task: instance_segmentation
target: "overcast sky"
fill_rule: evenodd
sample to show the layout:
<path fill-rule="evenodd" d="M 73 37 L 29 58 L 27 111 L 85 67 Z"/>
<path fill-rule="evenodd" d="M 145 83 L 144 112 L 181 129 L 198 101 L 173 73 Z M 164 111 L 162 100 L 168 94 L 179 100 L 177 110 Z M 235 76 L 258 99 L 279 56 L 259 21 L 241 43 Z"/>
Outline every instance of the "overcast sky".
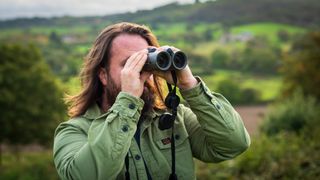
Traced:
<path fill-rule="evenodd" d="M 170 2 L 189 3 L 194 2 L 194 0 L 0 0 L 0 20 L 9 19 L 13 19 L 19 17 L 47 17 L 69 15 L 74 16 L 97 15 L 103 15 L 124 12 L 133 12 L 137 10 L 147 9 L 151 9 L 158 6 L 170 3 Z"/>

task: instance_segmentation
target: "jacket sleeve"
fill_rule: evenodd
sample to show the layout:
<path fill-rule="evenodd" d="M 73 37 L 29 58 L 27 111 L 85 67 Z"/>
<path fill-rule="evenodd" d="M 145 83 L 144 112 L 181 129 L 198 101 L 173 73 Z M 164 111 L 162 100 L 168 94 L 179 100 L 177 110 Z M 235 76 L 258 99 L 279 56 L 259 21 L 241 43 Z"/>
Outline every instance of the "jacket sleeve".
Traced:
<path fill-rule="evenodd" d="M 79 118 L 60 124 L 56 130 L 54 142 L 54 160 L 59 176 L 63 179 L 75 179 L 79 180 L 84 179 L 115 179 L 122 169 L 124 164 L 124 160 L 130 146 L 132 138 L 136 130 L 136 124 L 140 116 L 144 103 L 140 98 L 136 98 L 120 91 L 114 104 L 107 113 L 93 120 L 87 132 L 79 127 L 78 123 L 72 123 L 72 121 L 79 121 Z"/>
<path fill-rule="evenodd" d="M 236 157 L 248 148 L 250 144 L 250 138 L 246 129 L 245 128 L 241 118 L 228 101 L 220 94 L 211 92 L 205 84 L 200 78 L 196 78 L 201 82 L 195 87 L 189 90 L 184 91 L 180 91 L 183 97 L 191 108 L 184 107 L 184 122 L 189 135 L 189 138 L 193 154 L 193 156 L 200 160 L 207 162 L 218 162 Z"/>

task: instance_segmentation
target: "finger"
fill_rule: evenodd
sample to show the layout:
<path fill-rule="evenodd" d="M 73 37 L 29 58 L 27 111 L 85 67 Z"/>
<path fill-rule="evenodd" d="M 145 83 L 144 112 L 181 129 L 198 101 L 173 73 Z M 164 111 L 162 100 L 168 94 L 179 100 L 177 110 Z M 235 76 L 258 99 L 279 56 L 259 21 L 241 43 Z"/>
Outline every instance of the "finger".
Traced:
<path fill-rule="evenodd" d="M 143 56 L 144 53 L 145 55 L 147 51 L 146 50 L 144 51 L 140 51 L 133 54 L 128 60 L 129 61 L 127 66 L 125 67 L 128 68 L 134 68 L 136 65 L 140 60 Z"/>
<path fill-rule="evenodd" d="M 137 71 L 140 72 L 142 69 L 144 65 L 147 60 L 147 54 L 143 54 L 135 66 L 136 67 L 132 67 Z"/>
<path fill-rule="evenodd" d="M 125 64 L 124 69 L 126 67 L 130 67 L 133 62 L 134 62 L 135 58 L 139 55 L 138 52 L 136 52 L 132 54 L 128 59 Z"/>
<path fill-rule="evenodd" d="M 134 69 L 142 58 L 143 58 L 143 54 L 139 53 L 132 62 L 129 67 L 129 68 Z"/>

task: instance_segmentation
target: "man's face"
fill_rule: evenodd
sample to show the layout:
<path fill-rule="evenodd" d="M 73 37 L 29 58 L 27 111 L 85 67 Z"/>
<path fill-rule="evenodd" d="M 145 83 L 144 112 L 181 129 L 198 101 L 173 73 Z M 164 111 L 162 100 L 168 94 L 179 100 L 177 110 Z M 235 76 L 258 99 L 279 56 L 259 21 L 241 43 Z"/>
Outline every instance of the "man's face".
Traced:
<path fill-rule="evenodd" d="M 111 54 L 109 65 L 109 71 L 107 75 L 106 95 L 109 102 L 111 106 L 115 101 L 116 97 L 121 90 L 121 72 L 128 58 L 134 53 L 143 49 L 148 48 L 148 44 L 145 39 L 144 39 L 138 35 L 121 34 L 114 39 L 112 43 Z M 141 97 L 145 103 L 143 110 L 143 112 L 149 111 L 153 106 L 154 99 L 153 97 L 153 93 L 151 90 L 150 85 L 146 81 L 145 87 L 143 93 Z"/>
<path fill-rule="evenodd" d="M 148 48 L 148 44 L 145 39 L 138 35 L 121 34 L 114 39 L 112 43 L 111 54 L 109 66 L 110 67 L 109 72 L 109 74 L 113 80 L 116 84 L 116 86 L 120 88 L 121 86 L 120 74 L 128 58 L 134 53 L 143 49 L 147 49 Z"/>

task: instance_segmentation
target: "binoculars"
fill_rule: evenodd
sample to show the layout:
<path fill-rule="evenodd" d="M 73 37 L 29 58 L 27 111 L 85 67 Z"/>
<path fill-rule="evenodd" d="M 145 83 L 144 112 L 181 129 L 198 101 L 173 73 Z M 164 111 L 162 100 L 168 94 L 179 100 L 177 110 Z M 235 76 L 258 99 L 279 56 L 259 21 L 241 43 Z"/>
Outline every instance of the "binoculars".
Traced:
<path fill-rule="evenodd" d="M 187 64 L 187 56 L 181 51 L 173 52 L 171 48 L 165 48 L 165 49 L 161 51 L 157 51 L 157 49 L 155 48 L 148 48 L 148 57 L 146 62 L 143 68 L 143 70 L 148 71 L 158 70 L 162 71 L 177 70 L 181 70 L 185 68 Z"/>

